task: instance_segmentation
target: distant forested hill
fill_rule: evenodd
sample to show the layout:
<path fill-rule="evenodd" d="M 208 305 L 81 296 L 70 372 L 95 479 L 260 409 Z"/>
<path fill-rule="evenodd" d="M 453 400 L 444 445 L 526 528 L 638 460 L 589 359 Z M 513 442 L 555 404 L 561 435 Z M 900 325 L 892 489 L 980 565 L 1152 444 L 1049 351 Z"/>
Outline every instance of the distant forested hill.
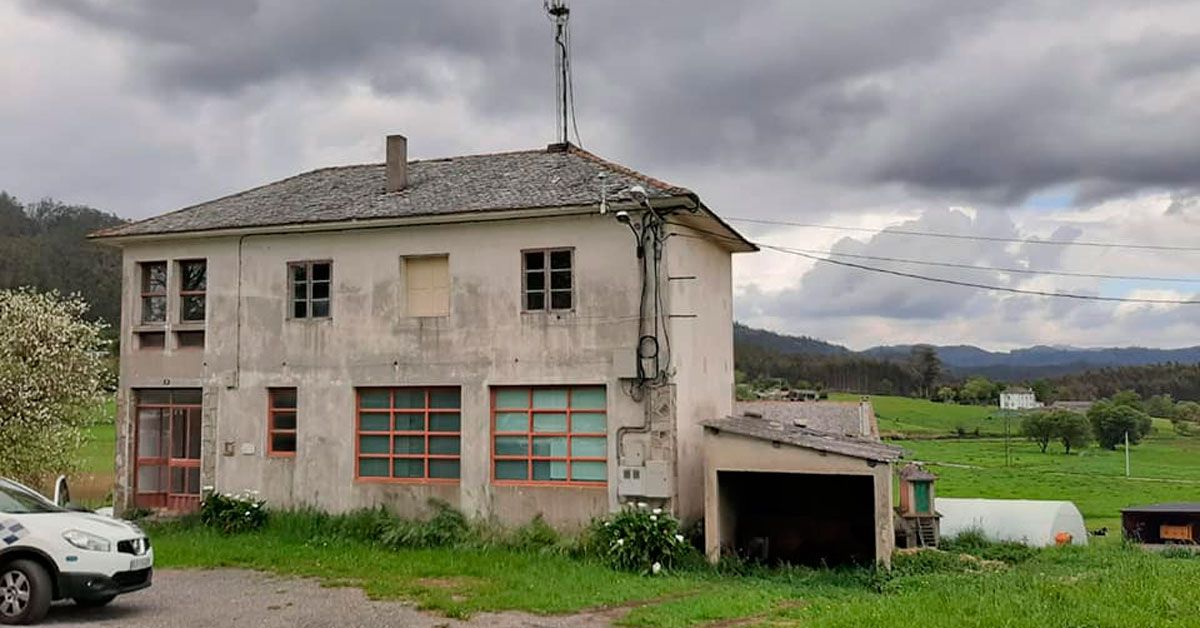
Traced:
<path fill-rule="evenodd" d="M 1090 399 L 1108 396 L 1121 390 L 1134 389 L 1145 396 L 1167 393 L 1178 399 L 1200 399 L 1200 347 L 1161 349 L 1132 347 L 1090 349 L 1038 346 L 1010 351 L 996 352 L 969 345 L 933 346 L 943 365 L 942 383 L 954 383 L 976 375 L 1003 382 L 1026 383 L 1047 379 L 1062 399 Z M 856 352 L 842 346 L 803 336 L 795 337 L 736 324 L 734 331 L 736 367 L 751 378 L 782 378 L 792 383 L 806 383 L 843 391 L 879 394 L 909 394 L 919 387 L 912 363 L 913 345 L 882 346 Z"/>
<path fill-rule="evenodd" d="M 0 289 L 30 286 L 43 290 L 56 289 L 64 293 L 78 293 L 92 305 L 92 314 L 115 326 L 120 320 L 120 251 L 85 240 L 87 233 L 126 222 L 116 216 L 85 206 L 70 206 L 49 199 L 26 205 L 6 193 L 0 191 Z"/>

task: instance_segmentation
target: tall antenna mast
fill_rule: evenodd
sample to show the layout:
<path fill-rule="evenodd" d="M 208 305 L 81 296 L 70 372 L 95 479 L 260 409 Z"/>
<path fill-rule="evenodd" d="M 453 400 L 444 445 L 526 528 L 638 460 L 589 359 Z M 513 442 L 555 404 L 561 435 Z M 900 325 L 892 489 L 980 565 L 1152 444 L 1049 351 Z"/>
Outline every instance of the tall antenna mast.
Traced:
<path fill-rule="evenodd" d="M 568 26 L 570 11 L 566 0 L 544 0 L 544 7 L 555 29 L 556 120 L 557 143 L 564 144 L 569 142 L 569 125 L 573 125 L 577 142 L 581 145 L 577 125 L 573 112 L 573 89 L 570 63 L 569 32 Z"/>

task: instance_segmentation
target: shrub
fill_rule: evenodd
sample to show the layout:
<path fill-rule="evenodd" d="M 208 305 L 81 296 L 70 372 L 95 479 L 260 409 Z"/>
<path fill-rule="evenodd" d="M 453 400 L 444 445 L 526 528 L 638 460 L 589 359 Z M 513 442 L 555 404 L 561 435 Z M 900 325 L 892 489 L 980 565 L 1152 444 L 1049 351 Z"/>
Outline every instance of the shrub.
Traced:
<path fill-rule="evenodd" d="M 445 502 L 431 499 L 429 503 L 434 511 L 433 516 L 425 521 L 417 520 L 391 519 L 385 525 L 380 536 L 380 542 L 392 548 L 422 548 L 445 547 L 463 545 L 475 537 L 469 523 L 464 515 Z"/>
<path fill-rule="evenodd" d="M 215 529 L 225 534 L 236 534 L 261 529 L 267 522 L 268 514 L 263 502 L 252 493 L 243 493 L 239 495 L 210 492 L 205 495 L 200 507 L 200 521 L 204 526 Z"/>
<path fill-rule="evenodd" d="M 939 545 L 939 549 L 950 552 L 970 555 L 985 560 L 1003 562 L 1009 564 L 1016 564 L 1024 562 L 1036 556 L 1040 550 L 1020 543 L 992 541 L 987 538 L 981 530 L 974 529 L 964 531 L 955 537 L 942 540 Z"/>
<path fill-rule="evenodd" d="M 678 519 L 658 508 L 651 509 L 644 502 L 626 507 L 608 518 L 595 520 L 591 528 L 590 541 L 595 554 L 615 569 L 654 574 L 678 564 L 694 551 L 681 532 Z"/>

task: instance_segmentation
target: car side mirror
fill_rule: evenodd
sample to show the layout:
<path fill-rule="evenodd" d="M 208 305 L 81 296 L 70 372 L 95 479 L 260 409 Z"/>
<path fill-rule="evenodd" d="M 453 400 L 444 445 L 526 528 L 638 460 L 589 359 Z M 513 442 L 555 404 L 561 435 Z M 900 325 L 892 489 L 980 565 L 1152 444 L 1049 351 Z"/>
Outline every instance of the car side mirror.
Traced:
<path fill-rule="evenodd" d="M 54 497 L 54 503 L 60 507 L 69 508 L 70 498 L 70 492 L 67 477 L 64 475 L 60 475 L 55 482 Z"/>

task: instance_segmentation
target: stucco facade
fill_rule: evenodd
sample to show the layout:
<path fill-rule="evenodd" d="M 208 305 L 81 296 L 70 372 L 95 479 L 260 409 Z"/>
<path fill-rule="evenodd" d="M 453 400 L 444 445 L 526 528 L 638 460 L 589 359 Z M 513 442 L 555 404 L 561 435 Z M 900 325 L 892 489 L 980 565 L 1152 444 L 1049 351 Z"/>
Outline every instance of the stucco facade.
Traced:
<path fill-rule="evenodd" d="M 716 238 L 680 237 L 667 239 L 659 281 L 670 344 L 670 383 L 640 396 L 629 394 L 635 375 L 639 312 L 639 265 L 630 231 L 612 217 L 591 209 L 474 220 L 429 220 L 321 228 L 237 230 L 129 238 L 118 242 L 124 253 L 116 505 L 124 509 L 136 504 L 138 394 L 153 389 L 199 389 L 202 396 L 199 454 L 200 484 L 222 492 L 253 490 L 275 507 L 313 506 L 334 512 L 383 505 L 405 514 L 419 514 L 433 496 L 474 515 L 519 524 L 539 513 L 554 525 L 575 526 L 619 506 L 618 477 L 621 465 L 661 461 L 669 468 L 671 492 L 664 502 L 688 519 L 704 512 L 700 421 L 731 412 L 733 373 L 730 245 Z M 518 485 L 493 479 L 492 388 L 510 386 L 603 386 L 607 421 L 606 483 L 590 486 Z M 371 481 L 356 478 L 356 389 L 375 387 L 444 386 L 461 390 L 460 476 L 457 482 Z M 530 248 L 573 248 L 574 304 L 572 311 L 523 312 L 521 252 Z M 411 318 L 405 303 L 404 258 L 430 255 L 449 256 L 449 315 Z M 289 316 L 288 263 L 322 259 L 332 263 L 330 318 L 298 319 Z M 297 389 L 295 456 L 268 456 L 268 390 L 281 387 Z M 170 269 L 167 322 L 147 327 L 139 323 L 142 262 L 165 261 Z M 180 324 L 176 263 L 181 260 L 207 261 L 205 322 Z M 165 331 L 165 346 L 140 348 L 137 333 Z M 204 347 L 179 347 L 178 331 L 202 331 Z"/>

